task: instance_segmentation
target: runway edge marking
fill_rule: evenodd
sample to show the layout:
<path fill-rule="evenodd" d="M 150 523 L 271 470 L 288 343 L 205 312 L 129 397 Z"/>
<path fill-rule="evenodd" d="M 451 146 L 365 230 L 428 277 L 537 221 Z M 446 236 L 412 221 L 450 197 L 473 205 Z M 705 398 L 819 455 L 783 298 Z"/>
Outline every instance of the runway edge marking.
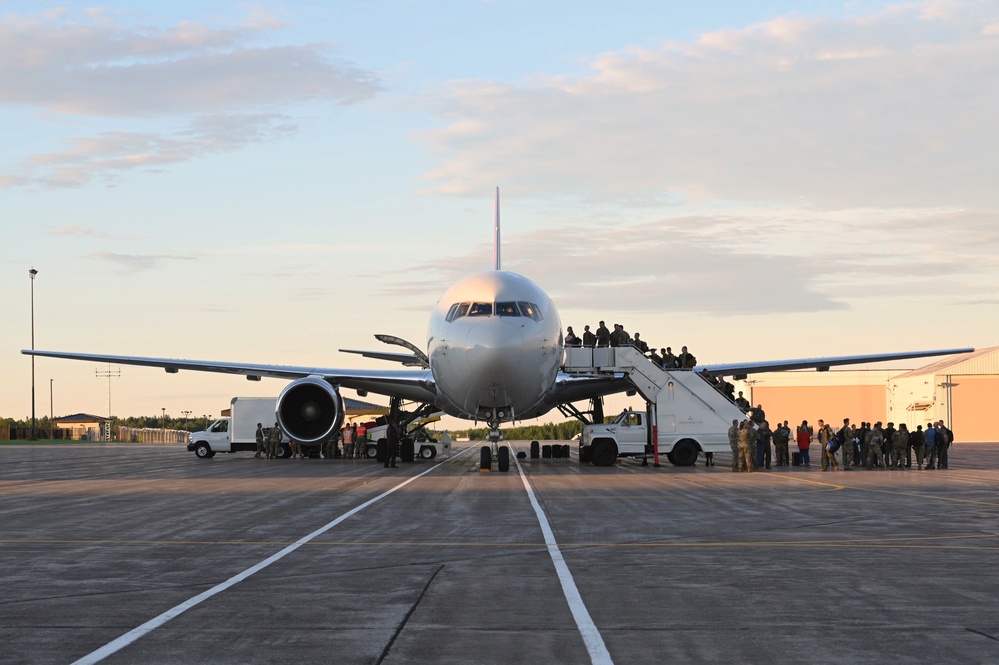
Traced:
<path fill-rule="evenodd" d="M 457 459 L 471 448 L 469 448 L 412 477 L 352 509 L 262 561 L 221 583 L 155 617 L 109 643 L 72 663 L 72 665 L 92 665 L 110 656 L 195 606 L 257 573 L 274 563 L 373 504 L 385 498 L 414 481 Z"/>
<path fill-rule="evenodd" d="M 516 457 L 513 457 L 523 484 L 540 525 L 548 551 L 554 565 L 562 587 L 563 592 L 592 662 L 596 665 L 613 665 L 613 661 L 600 633 L 592 619 L 583 601 L 569 569 L 563 557 L 546 516 L 538 501 L 525 472 Z"/>

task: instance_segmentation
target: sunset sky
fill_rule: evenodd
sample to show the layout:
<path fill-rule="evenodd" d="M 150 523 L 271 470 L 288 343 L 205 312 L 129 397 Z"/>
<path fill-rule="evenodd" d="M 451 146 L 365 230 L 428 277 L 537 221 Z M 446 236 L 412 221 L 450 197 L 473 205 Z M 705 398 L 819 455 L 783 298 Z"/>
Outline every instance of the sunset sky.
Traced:
<path fill-rule="evenodd" d="M 501 187 L 504 268 L 527 275 L 551 294 L 566 326 L 619 322 L 656 346 L 687 346 L 705 363 L 999 344 L 999 9 L 994 2 L 678 2 L 381 1 L 248 3 L 204 1 L 50 5 L 0 0 L 0 307 L 0 417 L 30 416 L 31 360 L 18 351 L 31 345 L 29 268 L 34 267 L 35 346 L 40 349 L 337 367 L 395 366 L 336 352 L 340 348 L 390 350 L 371 336 L 389 332 L 425 347 L 428 312 L 458 277 L 491 267 L 494 187 Z M 234 395 L 276 395 L 285 383 L 123 366 L 111 385 L 114 415 L 217 414 Z M 56 414 L 107 412 L 106 365 L 37 359 L 37 415 Z"/>

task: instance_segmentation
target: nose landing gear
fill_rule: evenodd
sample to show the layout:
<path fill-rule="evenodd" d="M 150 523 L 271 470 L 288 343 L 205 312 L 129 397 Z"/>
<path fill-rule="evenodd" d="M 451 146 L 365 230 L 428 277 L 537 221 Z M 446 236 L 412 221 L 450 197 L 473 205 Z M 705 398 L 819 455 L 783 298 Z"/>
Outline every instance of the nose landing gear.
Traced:
<path fill-rule="evenodd" d="M 498 428 L 498 422 L 490 423 L 490 431 L 488 437 L 490 444 L 489 446 L 483 446 L 480 450 L 480 472 L 491 472 L 492 462 L 495 459 L 497 463 L 497 469 L 501 472 L 508 472 L 510 463 L 510 451 L 508 446 L 498 444 L 502 440 L 502 436 Z"/>

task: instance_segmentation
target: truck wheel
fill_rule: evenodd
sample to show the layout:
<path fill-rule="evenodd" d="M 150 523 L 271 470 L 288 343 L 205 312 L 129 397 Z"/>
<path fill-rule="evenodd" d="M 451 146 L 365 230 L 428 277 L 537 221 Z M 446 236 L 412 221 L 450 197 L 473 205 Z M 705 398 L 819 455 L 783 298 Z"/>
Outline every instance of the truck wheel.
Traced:
<path fill-rule="evenodd" d="M 376 459 L 378 455 L 377 445 L 368 444 L 365 448 L 364 456 L 369 459 Z"/>
<path fill-rule="evenodd" d="M 215 453 L 207 442 L 201 442 L 196 445 L 195 450 L 196 457 L 203 459 L 208 459 L 214 457 Z"/>
<path fill-rule="evenodd" d="M 591 447 L 587 446 L 579 445 L 579 459 L 580 463 L 591 463 Z"/>
<path fill-rule="evenodd" d="M 671 462 L 677 466 L 692 466 L 696 461 L 700 450 L 698 445 L 693 440 L 682 440 L 676 444 L 671 452 L 672 454 Z"/>
<path fill-rule="evenodd" d="M 608 467 L 613 465 L 617 458 L 617 447 L 615 441 L 605 440 L 601 440 L 592 444 L 591 449 L 591 461 L 593 465 L 598 466 Z"/>
<path fill-rule="evenodd" d="M 406 437 L 400 443 L 400 458 L 402 462 L 413 462 L 415 457 L 414 449 L 415 445 L 413 439 Z"/>
<path fill-rule="evenodd" d="M 501 472 L 508 472 L 510 463 L 509 448 L 506 446 L 501 446 L 498 450 L 498 470 Z"/>
<path fill-rule="evenodd" d="M 432 446 L 421 446 L 419 453 L 420 458 L 430 460 L 428 459 L 433 459 L 436 455 L 436 448 Z"/>
<path fill-rule="evenodd" d="M 290 459 L 292 453 L 290 445 L 286 444 L 278 444 L 276 452 L 276 459 Z"/>
<path fill-rule="evenodd" d="M 491 470 L 491 450 L 489 446 L 482 446 L 480 450 L 480 470 Z"/>

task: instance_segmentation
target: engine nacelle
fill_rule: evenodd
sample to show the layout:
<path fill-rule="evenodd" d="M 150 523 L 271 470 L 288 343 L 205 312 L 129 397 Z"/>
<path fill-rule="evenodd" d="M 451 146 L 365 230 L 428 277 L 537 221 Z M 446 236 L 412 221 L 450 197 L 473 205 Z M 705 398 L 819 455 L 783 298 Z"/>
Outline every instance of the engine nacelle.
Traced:
<path fill-rule="evenodd" d="M 325 380 L 319 377 L 311 376 L 294 381 L 286 386 L 277 399 L 276 408 L 276 417 L 282 429 L 291 439 L 304 443 L 317 443 L 323 441 L 332 433 L 340 428 L 344 419 L 343 401 L 338 391 Z"/>

